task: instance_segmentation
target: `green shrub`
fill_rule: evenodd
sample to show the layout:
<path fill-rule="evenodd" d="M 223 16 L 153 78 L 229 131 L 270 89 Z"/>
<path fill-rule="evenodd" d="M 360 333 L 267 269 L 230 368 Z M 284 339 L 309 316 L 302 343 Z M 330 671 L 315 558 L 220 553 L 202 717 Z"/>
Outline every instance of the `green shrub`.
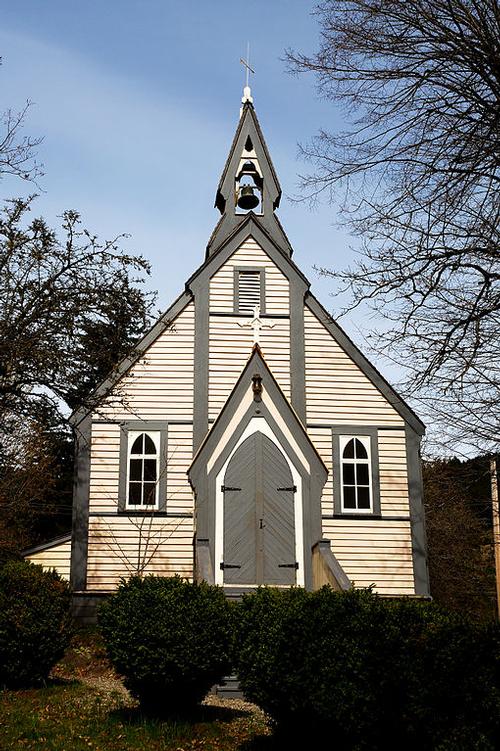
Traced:
<path fill-rule="evenodd" d="M 117 591 L 100 609 L 99 620 L 110 658 L 117 671 L 124 676 L 125 685 L 140 702 L 145 711 L 157 714 L 174 713 L 187 711 L 202 700 L 212 685 L 221 680 L 231 670 L 230 651 L 232 630 L 230 605 L 221 589 L 204 583 L 190 584 L 177 576 L 169 578 L 148 576 L 144 578 L 134 577 L 122 583 Z"/>
<path fill-rule="evenodd" d="M 54 571 L 44 571 L 40 566 L 26 562 L 7 562 L 0 570 L 0 686 L 14 688 L 36 685 L 46 680 L 52 667 L 62 656 L 71 639 L 70 594 L 68 584 Z"/>
<path fill-rule="evenodd" d="M 325 587 L 317 592 L 309 593 L 299 589 L 279 590 L 264 588 L 244 597 L 238 608 L 235 642 L 235 661 L 241 687 L 246 697 L 269 713 L 281 732 L 288 731 L 296 740 L 302 734 L 326 739 L 338 749 L 385 749 L 388 744 L 431 749 L 452 748 L 453 738 L 469 738 L 469 748 L 486 749 L 497 748 L 499 722 L 498 627 L 477 627 L 430 604 L 410 600 L 386 601 L 366 589 L 337 593 Z"/>

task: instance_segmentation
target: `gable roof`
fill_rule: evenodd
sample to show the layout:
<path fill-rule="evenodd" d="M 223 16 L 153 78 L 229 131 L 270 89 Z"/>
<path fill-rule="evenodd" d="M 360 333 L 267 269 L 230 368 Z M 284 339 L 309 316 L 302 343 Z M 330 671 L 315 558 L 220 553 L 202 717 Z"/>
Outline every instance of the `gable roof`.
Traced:
<path fill-rule="evenodd" d="M 264 388 L 269 392 L 271 399 L 277 407 L 281 416 L 285 419 L 292 432 L 303 446 L 307 444 L 309 456 L 314 455 L 315 459 L 327 475 L 328 473 L 325 463 L 318 452 L 300 419 L 280 387 L 268 365 L 258 344 L 254 344 L 251 354 L 236 383 L 217 418 L 198 449 L 188 470 L 188 476 L 193 473 L 197 464 L 204 461 L 209 457 L 211 446 L 219 442 L 225 429 L 234 415 L 244 396 L 252 387 L 251 382 L 253 375 L 258 374 L 265 378 Z"/>
<path fill-rule="evenodd" d="M 252 237 L 269 256 L 290 283 L 299 285 L 303 289 L 305 303 L 330 333 L 339 345 L 407 423 L 421 436 L 425 431 L 425 425 L 416 414 L 376 368 L 369 361 L 340 326 L 310 291 L 310 282 L 294 262 L 279 246 L 275 240 L 266 230 L 251 211 L 225 240 L 214 254 L 208 257 L 186 282 L 186 289 L 162 315 L 159 319 L 136 345 L 132 354 L 123 359 L 112 372 L 95 390 L 89 397 L 87 404 L 74 411 L 69 420 L 74 427 L 91 412 L 99 402 L 141 357 L 158 336 L 170 326 L 173 320 L 193 298 L 196 287 L 200 288 L 229 258 L 248 237 Z"/>

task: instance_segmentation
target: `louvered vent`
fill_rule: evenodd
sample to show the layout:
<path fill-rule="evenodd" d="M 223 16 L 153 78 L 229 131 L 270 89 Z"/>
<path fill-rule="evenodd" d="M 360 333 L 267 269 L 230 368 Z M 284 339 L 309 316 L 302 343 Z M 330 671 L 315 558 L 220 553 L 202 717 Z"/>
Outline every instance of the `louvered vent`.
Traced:
<path fill-rule="evenodd" d="M 261 295 L 261 287 L 260 272 L 251 270 L 241 270 L 238 274 L 238 312 L 242 313 L 253 314 L 255 306 L 262 306 Z"/>

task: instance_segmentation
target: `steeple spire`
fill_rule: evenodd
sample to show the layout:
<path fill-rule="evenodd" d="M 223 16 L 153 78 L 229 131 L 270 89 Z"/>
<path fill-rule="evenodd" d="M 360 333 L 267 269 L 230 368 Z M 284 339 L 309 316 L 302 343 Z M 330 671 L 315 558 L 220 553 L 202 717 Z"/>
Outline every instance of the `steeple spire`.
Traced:
<path fill-rule="evenodd" d="M 216 252 L 222 244 L 238 227 L 251 218 L 256 222 L 270 235 L 285 254 L 291 256 L 292 250 L 275 212 L 279 205 L 281 194 L 281 189 L 253 104 L 250 87 L 245 84 L 239 122 L 217 190 L 215 204 L 222 215 L 209 241 L 207 248 L 207 257 Z M 242 58 L 241 62 L 246 67 L 246 83 L 250 73 L 254 72 L 247 61 Z"/>

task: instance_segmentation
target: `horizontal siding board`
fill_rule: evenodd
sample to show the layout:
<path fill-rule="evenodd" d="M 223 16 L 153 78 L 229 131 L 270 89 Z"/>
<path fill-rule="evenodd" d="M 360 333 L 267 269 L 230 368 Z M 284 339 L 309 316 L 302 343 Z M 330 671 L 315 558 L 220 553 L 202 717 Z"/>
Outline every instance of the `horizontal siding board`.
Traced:
<path fill-rule="evenodd" d="M 306 391 L 307 421 L 312 422 L 316 421 L 355 424 L 378 424 L 403 425 L 403 420 L 385 398 L 337 343 L 328 330 L 309 309 L 305 307 L 304 319 L 305 331 Z"/>
<path fill-rule="evenodd" d="M 210 316 L 210 347 L 209 376 L 209 419 L 215 419 L 227 400 L 251 354 L 254 341 L 254 335 L 251 327 L 242 325 L 242 321 L 249 322 L 245 319 L 230 316 L 218 317 Z M 260 333 L 260 344 L 267 362 L 274 376 L 287 397 L 290 398 L 290 360 L 289 319 L 263 319 L 265 327 L 272 326 L 272 328 L 263 328 Z"/>
<path fill-rule="evenodd" d="M 414 594 L 414 586 L 410 523 L 400 521 L 376 520 L 324 519 L 323 524 L 323 536 L 331 540 L 332 550 L 350 579 L 359 587 L 374 585 L 376 591 L 382 594 Z"/>
<path fill-rule="evenodd" d="M 193 519 L 178 519 L 155 518 L 145 521 L 140 530 L 140 519 L 121 517 L 94 517 L 90 518 L 88 561 L 88 589 L 105 591 L 115 588 L 122 577 L 127 577 L 136 572 L 138 550 L 140 543 L 147 556 L 154 551 L 153 557 L 144 572 L 167 576 L 177 574 L 191 578 L 193 557 Z M 154 550 L 159 542 L 158 550 Z"/>
<path fill-rule="evenodd" d="M 113 391 L 95 413 L 95 418 L 130 419 L 192 419 L 193 411 L 194 365 L 194 303 L 190 302 L 172 323 L 171 327 L 164 331 L 148 348 L 141 358 L 118 383 Z"/>
<path fill-rule="evenodd" d="M 70 574 L 71 541 L 68 540 L 58 545 L 56 545 L 46 550 L 31 554 L 25 557 L 25 559 L 41 566 L 46 570 L 55 568 L 62 578 L 69 580 Z"/>

